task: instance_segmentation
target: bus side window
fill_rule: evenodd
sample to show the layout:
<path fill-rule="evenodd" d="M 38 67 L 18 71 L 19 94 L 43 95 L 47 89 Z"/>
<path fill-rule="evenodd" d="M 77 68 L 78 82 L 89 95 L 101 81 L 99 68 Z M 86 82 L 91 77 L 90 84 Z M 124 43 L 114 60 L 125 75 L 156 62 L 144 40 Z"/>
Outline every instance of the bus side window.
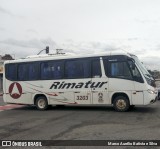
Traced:
<path fill-rule="evenodd" d="M 13 80 L 13 81 L 17 80 L 17 65 L 15 64 L 7 64 L 6 67 L 6 72 L 5 70 L 6 74 L 6 78 L 9 80 Z"/>
<path fill-rule="evenodd" d="M 127 62 L 123 61 L 118 61 L 116 62 L 110 62 L 109 65 L 109 76 L 112 77 L 118 78 L 129 79 L 133 79 L 128 65 Z"/>
<path fill-rule="evenodd" d="M 136 63 L 131 62 L 133 61 L 128 61 L 132 74 L 135 81 L 142 83 L 144 83 L 144 81 L 140 73 L 135 64 Z"/>
<path fill-rule="evenodd" d="M 84 77 L 85 78 L 90 78 L 91 76 L 91 70 L 90 61 L 86 59 L 81 61 L 83 65 Z"/>
<path fill-rule="evenodd" d="M 49 62 L 42 62 L 41 65 L 41 79 L 50 79 L 50 69 L 48 63 Z"/>
<path fill-rule="evenodd" d="M 26 64 L 19 64 L 18 67 L 18 80 L 20 81 L 24 80 L 22 81 L 27 80 L 28 80 L 28 65 Z"/>
<path fill-rule="evenodd" d="M 72 79 L 85 78 L 89 78 L 90 76 L 90 64 L 89 60 L 85 59 L 79 59 L 77 60 L 70 60 L 66 61 L 65 66 L 65 77 L 68 79 Z"/>
<path fill-rule="evenodd" d="M 63 71 L 63 61 L 58 61 L 60 62 L 56 61 L 53 61 L 52 64 L 52 78 L 55 79 L 62 79 L 63 77 L 64 72 Z"/>
<path fill-rule="evenodd" d="M 41 63 L 41 79 L 47 79 L 45 80 L 52 79 L 62 79 L 63 77 L 63 73 L 64 75 L 63 70 L 63 61 L 59 62 L 61 61 L 51 61 L 49 62 L 45 62 Z"/>
<path fill-rule="evenodd" d="M 82 78 L 83 76 L 83 67 L 81 63 L 77 61 L 67 61 L 65 67 L 65 73 L 67 78 L 73 79 L 78 78 Z"/>
<path fill-rule="evenodd" d="M 39 76 L 37 75 L 39 74 L 38 69 L 39 67 L 37 63 L 29 63 L 28 66 L 28 72 L 29 70 L 28 76 L 28 80 L 38 80 Z"/>
<path fill-rule="evenodd" d="M 97 60 L 93 60 L 92 63 L 92 78 L 100 78 L 102 74 L 101 71 L 100 59 L 99 61 L 99 59 Z"/>

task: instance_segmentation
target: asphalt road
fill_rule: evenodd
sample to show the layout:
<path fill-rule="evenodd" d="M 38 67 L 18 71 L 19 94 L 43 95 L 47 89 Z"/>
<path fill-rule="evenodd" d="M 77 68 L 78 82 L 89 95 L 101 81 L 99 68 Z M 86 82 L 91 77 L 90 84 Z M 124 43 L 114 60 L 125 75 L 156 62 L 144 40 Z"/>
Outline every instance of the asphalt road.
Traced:
<path fill-rule="evenodd" d="M 0 112 L 0 140 L 37 140 L 100 140 L 140 140 L 160 140 L 160 100 L 155 103 L 151 105 L 143 107 L 136 107 L 128 112 L 121 113 L 119 112 L 115 112 L 111 106 L 77 106 L 57 107 L 53 107 L 46 111 L 39 111 L 33 106 L 28 106 L 20 108 L 16 108 L 9 110 L 5 110 Z M 1 96 L 0 98 L 0 105 L 4 105 Z M 56 147 L 59 148 L 66 148 L 64 147 Z M 127 146 L 122 148 L 128 148 Z M 85 148 L 83 147 L 77 147 L 80 148 Z M 146 147 L 140 147 L 143 148 L 148 148 Z M 148 147 L 149 149 L 153 147 Z"/>

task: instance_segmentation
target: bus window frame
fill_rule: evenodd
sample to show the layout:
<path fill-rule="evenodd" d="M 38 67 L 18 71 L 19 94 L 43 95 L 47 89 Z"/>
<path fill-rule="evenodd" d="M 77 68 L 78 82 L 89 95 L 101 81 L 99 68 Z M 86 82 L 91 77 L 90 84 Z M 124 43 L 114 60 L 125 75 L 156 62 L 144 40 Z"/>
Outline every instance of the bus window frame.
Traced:
<path fill-rule="evenodd" d="M 118 61 L 108 61 L 108 67 L 107 76 L 110 78 L 114 78 L 121 79 L 134 81 L 133 75 L 131 69 L 130 68 L 127 60 L 122 60 L 124 61 L 120 60 L 116 60 Z M 125 62 L 127 67 L 128 67 L 128 69 L 131 75 L 131 78 L 128 78 L 124 76 L 125 77 L 112 76 L 111 73 L 111 63 L 119 63 L 122 62 L 120 63 Z"/>
<path fill-rule="evenodd" d="M 5 66 L 5 78 L 8 80 L 13 81 L 17 81 L 17 77 L 18 79 L 17 74 L 18 76 L 17 71 L 17 63 L 9 63 L 5 64 L 4 68 Z M 8 68 L 9 69 L 8 67 L 11 65 L 15 65 L 16 67 L 15 73 L 16 77 L 16 79 L 11 79 L 8 75 L 8 70 L 9 72 Z"/>
<path fill-rule="evenodd" d="M 102 71 L 101 66 L 100 57 L 93 57 L 91 60 L 91 78 L 97 78 L 101 78 L 102 76 Z M 99 77 L 94 76 L 96 77 L 94 77 L 93 74 L 93 62 L 96 62 L 94 61 L 99 61 L 100 67 L 100 71 L 101 73 Z"/>
<path fill-rule="evenodd" d="M 25 62 L 11 63 L 4 64 L 6 65 L 5 68 L 5 75 L 6 79 L 10 80 L 11 81 L 38 81 L 43 80 L 41 81 L 46 80 L 56 80 L 73 79 L 82 79 L 95 78 L 97 77 L 93 77 L 93 70 L 92 66 L 94 61 L 99 61 L 100 67 L 100 73 L 101 73 L 99 77 L 97 78 L 101 78 L 102 76 L 102 71 L 101 66 L 100 57 L 84 57 L 86 58 L 81 58 L 65 59 L 52 60 L 36 61 Z M 88 68 L 89 70 L 89 76 L 87 77 L 69 78 L 67 78 L 65 74 L 65 69 L 66 61 L 73 61 L 76 60 L 74 61 L 81 60 L 87 60 L 89 64 Z M 41 64 L 47 62 L 53 62 L 56 61 L 62 62 L 63 76 L 64 77 L 55 79 L 54 78 L 50 79 L 42 79 L 41 74 Z M 19 80 L 18 77 L 18 69 L 19 65 L 23 65 L 24 64 L 29 65 L 36 64 L 38 68 L 37 79 L 29 79 L 29 74 L 27 74 L 28 79 Z M 8 66 L 11 65 L 15 65 L 16 67 L 15 74 L 16 72 L 16 79 L 10 79 L 8 76 Z"/>
<path fill-rule="evenodd" d="M 129 65 L 129 61 L 131 61 L 133 63 L 134 67 L 134 69 L 138 69 L 137 70 L 140 75 L 140 78 L 139 79 L 135 78 L 134 74 L 133 76 L 132 68 L 130 68 L 130 65 L 129 68 L 130 69 L 133 79 L 133 81 L 141 83 L 144 83 L 144 79 L 143 79 L 142 75 L 139 70 L 135 63 L 135 61 L 131 59 L 127 59 L 129 60 L 127 61 L 128 65 Z"/>
<path fill-rule="evenodd" d="M 39 65 L 39 76 L 40 80 L 63 80 L 64 78 L 64 61 L 66 60 L 60 59 L 58 60 L 45 60 L 40 62 Z M 62 78 L 52 79 L 54 78 L 48 79 L 42 79 L 41 72 L 41 64 L 44 63 L 53 62 L 56 61 L 62 62 L 63 76 Z"/>
<path fill-rule="evenodd" d="M 87 57 L 89 58 L 77 58 L 69 59 L 65 59 L 64 64 L 64 79 L 84 79 L 87 78 L 85 79 L 91 78 L 92 73 L 91 70 L 91 58 Z M 88 68 L 89 66 L 89 77 L 82 77 L 72 78 L 68 78 L 66 75 L 66 69 L 65 71 L 66 66 L 66 62 L 72 61 L 76 61 L 78 60 L 82 61 L 80 60 L 87 60 L 89 64 Z M 83 66 L 83 68 L 84 68 L 84 67 Z"/>

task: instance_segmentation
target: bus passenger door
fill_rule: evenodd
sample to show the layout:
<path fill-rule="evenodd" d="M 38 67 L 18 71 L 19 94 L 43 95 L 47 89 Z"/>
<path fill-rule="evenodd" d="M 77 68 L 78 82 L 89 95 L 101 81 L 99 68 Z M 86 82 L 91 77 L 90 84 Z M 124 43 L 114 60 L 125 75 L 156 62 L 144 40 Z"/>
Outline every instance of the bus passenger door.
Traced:
<path fill-rule="evenodd" d="M 134 83 L 135 89 L 132 93 L 132 104 L 135 105 L 143 105 L 144 103 L 144 97 L 142 87 L 143 89 L 144 84 L 142 83 L 140 83 L 135 81 Z"/>
<path fill-rule="evenodd" d="M 135 65 L 134 69 L 132 69 L 132 71 L 134 79 L 134 91 L 132 93 L 132 104 L 135 105 L 143 105 L 144 103 L 144 95 L 143 91 L 144 87 L 144 81 L 139 71 Z"/>
<path fill-rule="evenodd" d="M 91 86 L 92 96 L 92 103 L 95 104 L 107 104 L 109 103 L 108 92 L 108 79 L 105 74 L 104 70 L 104 66 L 102 60 L 101 61 L 99 57 L 98 59 L 93 60 L 92 63 L 92 82 Z"/>
<path fill-rule="evenodd" d="M 130 87 L 131 93 L 132 102 L 130 103 L 133 105 L 143 105 L 144 98 L 143 91 L 144 85 L 144 81 L 137 67 L 133 61 L 132 60 L 128 60 L 128 62 L 132 75 L 132 80 L 131 80 L 133 83 L 133 88 Z"/>

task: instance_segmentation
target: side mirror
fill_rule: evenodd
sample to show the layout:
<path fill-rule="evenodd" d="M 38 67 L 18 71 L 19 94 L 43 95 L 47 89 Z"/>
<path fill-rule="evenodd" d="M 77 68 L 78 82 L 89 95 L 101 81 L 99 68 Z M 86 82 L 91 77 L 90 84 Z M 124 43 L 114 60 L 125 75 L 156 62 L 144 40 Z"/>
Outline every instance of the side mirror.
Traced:
<path fill-rule="evenodd" d="M 132 70 L 135 70 L 135 64 L 132 64 L 131 67 Z"/>

